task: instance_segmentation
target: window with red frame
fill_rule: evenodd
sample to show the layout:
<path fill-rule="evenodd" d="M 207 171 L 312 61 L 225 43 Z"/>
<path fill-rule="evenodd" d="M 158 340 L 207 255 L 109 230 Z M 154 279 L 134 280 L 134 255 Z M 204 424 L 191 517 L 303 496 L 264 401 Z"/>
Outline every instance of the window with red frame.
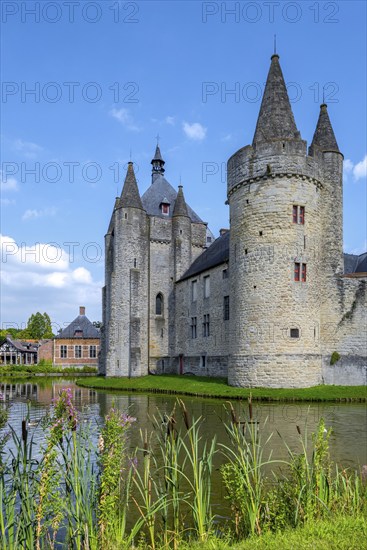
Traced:
<path fill-rule="evenodd" d="M 169 205 L 167 204 L 163 204 L 161 205 L 162 207 L 162 214 L 168 215 L 169 213 Z"/>
<path fill-rule="evenodd" d="M 302 265 L 301 278 L 301 282 L 306 282 L 306 264 L 303 263 Z"/>
<path fill-rule="evenodd" d="M 299 209 L 299 224 L 304 224 L 305 211 L 305 207 L 304 206 L 300 206 Z"/>
<path fill-rule="evenodd" d="M 293 206 L 293 223 L 298 223 L 298 206 L 294 205 Z"/>
<path fill-rule="evenodd" d="M 294 266 L 294 279 L 295 281 L 299 281 L 300 279 L 300 263 L 295 263 Z"/>
<path fill-rule="evenodd" d="M 298 224 L 304 225 L 305 215 L 305 207 L 303 206 L 293 205 L 292 214 L 292 219 L 293 223 Z"/>

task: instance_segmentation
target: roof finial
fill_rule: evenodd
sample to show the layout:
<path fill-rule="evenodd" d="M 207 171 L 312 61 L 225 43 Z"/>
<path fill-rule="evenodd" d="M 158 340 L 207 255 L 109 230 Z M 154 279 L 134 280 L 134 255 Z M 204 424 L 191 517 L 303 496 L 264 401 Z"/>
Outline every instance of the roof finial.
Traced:
<path fill-rule="evenodd" d="M 159 132 L 156 137 L 157 143 L 157 147 L 159 144 L 159 138 L 160 140 Z"/>
<path fill-rule="evenodd" d="M 277 53 L 276 48 L 276 34 L 274 34 L 274 55 L 278 54 Z"/>
<path fill-rule="evenodd" d="M 132 162 L 132 150 L 130 146 L 130 149 L 129 156 L 130 162 Z"/>
<path fill-rule="evenodd" d="M 322 90 L 323 94 L 323 98 L 322 103 L 325 104 L 325 86 L 324 84 Z"/>

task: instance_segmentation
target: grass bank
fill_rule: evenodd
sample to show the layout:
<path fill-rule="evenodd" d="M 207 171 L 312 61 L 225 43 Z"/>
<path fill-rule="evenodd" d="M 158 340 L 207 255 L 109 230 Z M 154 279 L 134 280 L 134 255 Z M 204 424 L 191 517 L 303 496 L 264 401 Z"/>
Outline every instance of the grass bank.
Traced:
<path fill-rule="evenodd" d="M 197 543 L 186 546 L 182 545 L 181 549 L 200 550 L 291 550 L 308 550 L 312 549 L 323 550 L 359 550 L 364 547 L 362 541 L 367 539 L 367 520 L 363 516 L 355 517 L 345 517 L 341 516 L 326 520 L 318 520 L 296 529 L 286 529 L 285 531 L 277 533 L 266 533 L 260 537 L 256 536 L 244 541 L 237 543 L 227 543 L 218 539 L 214 539 L 203 544 Z"/>
<path fill-rule="evenodd" d="M 219 378 L 211 379 L 206 377 L 170 375 L 161 375 L 159 376 L 147 376 L 139 378 L 115 378 L 91 377 L 86 380 L 78 380 L 77 384 L 84 387 L 113 391 L 124 391 L 181 395 L 189 395 L 199 397 L 205 397 L 225 399 L 246 399 L 251 393 L 253 400 L 266 401 L 312 401 L 367 402 L 367 386 L 327 386 L 323 385 L 301 389 L 244 388 L 240 388 L 229 386 L 225 378 Z"/>

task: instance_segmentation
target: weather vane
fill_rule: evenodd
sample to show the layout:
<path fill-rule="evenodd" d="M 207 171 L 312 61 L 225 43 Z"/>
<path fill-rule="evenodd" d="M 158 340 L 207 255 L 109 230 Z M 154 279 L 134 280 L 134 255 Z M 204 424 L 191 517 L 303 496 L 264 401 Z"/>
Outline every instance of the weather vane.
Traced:
<path fill-rule="evenodd" d="M 274 34 L 274 54 L 278 53 L 276 51 L 276 34 Z"/>

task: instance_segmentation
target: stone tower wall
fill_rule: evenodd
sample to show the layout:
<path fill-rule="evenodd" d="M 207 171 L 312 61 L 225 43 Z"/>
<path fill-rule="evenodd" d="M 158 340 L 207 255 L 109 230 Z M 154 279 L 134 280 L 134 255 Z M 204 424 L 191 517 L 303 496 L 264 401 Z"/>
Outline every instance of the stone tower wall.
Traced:
<path fill-rule="evenodd" d="M 290 387 L 304 387 L 320 383 L 322 375 L 321 349 L 319 336 L 320 324 L 320 289 L 318 284 L 322 271 L 321 245 L 322 241 L 322 184 L 319 178 L 322 173 L 318 164 L 305 154 L 305 142 L 283 142 L 264 145 L 261 151 L 256 152 L 250 147 L 241 150 L 228 162 L 228 195 L 230 207 L 231 236 L 230 241 L 230 298 L 231 302 L 229 384 L 244 386 Z M 292 205 L 305 206 L 305 225 L 292 223 Z M 307 264 L 307 282 L 294 281 L 294 262 Z M 299 330 L 299 338 L 291 338 L 290 328 Z"/>
<path fill-rule="evenodd" d="M 107 376 L 141 376 L 148 373 L 148 260 L 149 256 L 148 233 L 148 219 L 145 211 L 135 208 L 119 208 L 114 211 L 113 230 L 113 255 L 106 270 L 105 307 L 104 326 L 108 327 L 104 337 L 107 345 L 105 371 Z M 108 246 L 111 237 L 107 237 L 106 241 Z"/>

